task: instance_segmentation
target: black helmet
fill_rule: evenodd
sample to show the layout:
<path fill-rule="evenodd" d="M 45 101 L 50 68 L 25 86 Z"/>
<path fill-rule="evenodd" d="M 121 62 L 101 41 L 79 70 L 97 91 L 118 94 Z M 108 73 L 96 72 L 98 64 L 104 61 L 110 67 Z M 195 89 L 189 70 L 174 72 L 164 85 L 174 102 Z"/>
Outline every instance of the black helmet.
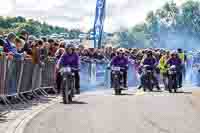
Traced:
<path fill-rule="evenodd" d="M 151 50 L 147 52 L 147 56 L 152 56 L 153 54 L 153 52 Z"/>
<path fill-rule="evenodd" d="M 179 48 L 176 50 L 180 53 L 183 51 L 181 50 L 183 49 Z"/>
<path fill-rule="evenodd" d="M 29 35 L 29 32 L 24 29 L 23 28 L 20 32 L 21 35 Z"/>
<path fill-rule="evenodd" d="M 70 48 L 74 49 L 75 48 L 73 44 L 69 44 L 64 46 L 66 47 L 64 48 Z"/>

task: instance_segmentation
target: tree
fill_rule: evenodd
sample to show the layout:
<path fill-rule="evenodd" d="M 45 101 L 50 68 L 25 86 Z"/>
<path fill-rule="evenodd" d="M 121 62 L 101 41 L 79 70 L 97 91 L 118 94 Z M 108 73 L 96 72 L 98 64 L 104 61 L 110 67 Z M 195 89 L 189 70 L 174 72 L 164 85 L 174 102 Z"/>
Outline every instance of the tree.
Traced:
<path fill-rule="evenodd" d="M 188 48 L 195 44 L 199 44 L 200 38 L 200 2 L 194 1 L 188 1 L 181 6 L 179 7 L 173 2 L 166 3 L 163 7 L 159 9 L 154 12 L 154 11 L 149 12 L 145 20 L 145 23 L 136 25 L 126 31 L 125 29 L 123 32 L 118 33 L 119 43 L 121 43 L 121 46 L 132 47 L 170 47 L 170 48 L 181 47 Z"/>

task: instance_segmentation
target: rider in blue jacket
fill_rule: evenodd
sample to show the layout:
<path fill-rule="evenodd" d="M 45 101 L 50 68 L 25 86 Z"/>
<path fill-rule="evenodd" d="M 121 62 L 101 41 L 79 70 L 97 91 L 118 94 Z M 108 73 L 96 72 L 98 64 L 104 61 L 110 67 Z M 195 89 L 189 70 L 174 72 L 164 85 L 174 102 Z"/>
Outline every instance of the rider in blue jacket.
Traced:
<path fill-rule="evenodd" d="M 123 88 L 128 88 L 127 81 L 127 77 L 128 63 L 128 59 L 129 58 L 125 57 L 123 49 L 119 49 L 117 52 L 117 56 L 114 56 L 111 61 L 111 66 L 119 67 L 122 68 L 124 82 L 123 86 L 125 87 Z M 111 77 L 111 86 L 112 84 L 112 75 Z"/>

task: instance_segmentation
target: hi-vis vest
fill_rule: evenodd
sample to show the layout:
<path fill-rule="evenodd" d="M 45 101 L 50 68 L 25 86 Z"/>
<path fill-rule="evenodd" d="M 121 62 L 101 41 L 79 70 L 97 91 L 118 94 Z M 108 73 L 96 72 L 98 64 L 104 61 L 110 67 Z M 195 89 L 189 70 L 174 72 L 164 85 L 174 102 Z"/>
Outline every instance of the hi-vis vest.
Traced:
<path fill-rule="evenodd" d="M 161 74 L 162 73 L 166 73 L 167 72 L 167 68 L 165 67 L 166 63 L 166 59 L 165 56 L 162 56 L 159 62 L 159 66 Z"/>
<path fill-rule="evenodd" d="M 183 53 L 179 53 L 179 57 L 182 61 L 183 63 L 185 60 L 185 54 Z"/>

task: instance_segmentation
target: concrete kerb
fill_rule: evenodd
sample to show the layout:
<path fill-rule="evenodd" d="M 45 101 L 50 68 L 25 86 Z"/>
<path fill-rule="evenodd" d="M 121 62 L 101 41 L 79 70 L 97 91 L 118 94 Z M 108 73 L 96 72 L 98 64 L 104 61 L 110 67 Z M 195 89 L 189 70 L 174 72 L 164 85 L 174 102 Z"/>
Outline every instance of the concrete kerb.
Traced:
<path fill-rule="evenodd" d="M 29 121 L 30 121 L 41 112 L 45 110 L 51 106 L 55 105 L 56 104 L 60 101 L 61 98 L 59 98 L 54 100 L 53 100 L 48 104 L 40 107 L 35 110 L 29 111 L 22 116 L 21 116 L 11 124 L 5 133 L 23 133 L 25 128 Z"/>

